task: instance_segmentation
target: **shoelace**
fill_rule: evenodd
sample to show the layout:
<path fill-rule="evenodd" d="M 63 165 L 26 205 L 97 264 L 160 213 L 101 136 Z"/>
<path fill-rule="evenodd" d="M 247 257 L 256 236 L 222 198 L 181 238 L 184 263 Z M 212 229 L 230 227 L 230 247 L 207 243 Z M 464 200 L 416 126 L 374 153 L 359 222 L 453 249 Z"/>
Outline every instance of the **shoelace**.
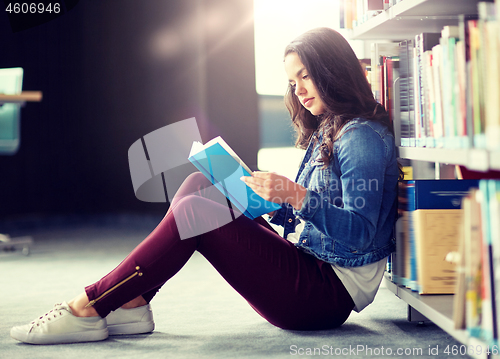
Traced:
<path fill-rule="evenodd" d="M 63 315 L 62 311 L 66 310 L 67 312 L 67 308 L 60 303 L 56 304 L 55 304 L 53 309 L 38 318 L 30 323 L 34 326 L 40 326 L 40 324 L 44 324 L 54 318 L 56 318 Z"/>

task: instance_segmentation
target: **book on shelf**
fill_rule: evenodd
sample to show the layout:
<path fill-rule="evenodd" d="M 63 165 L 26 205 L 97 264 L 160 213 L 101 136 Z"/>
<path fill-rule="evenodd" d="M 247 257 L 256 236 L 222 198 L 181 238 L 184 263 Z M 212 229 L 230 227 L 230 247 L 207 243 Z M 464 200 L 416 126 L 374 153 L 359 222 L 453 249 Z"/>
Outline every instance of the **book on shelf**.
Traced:
<path fill-rule="evenodd" d="M 454 104 L 455 68 L 455 58 L 456 36 L 458 36 L 458 26 L 445 26 L 441 33 L 442 35 L 440 39 L 441 61 L 441 69 L 440 73 L 441 79 L 441 95 L 443 115 L 443 131 L 444 147 L 448 147 L 455 148 L 460 147 L 456 142 L 457 138 L 456 137 L 455 124 L 457 120 L 454 109 Z"/>
<path fill-rule="evenodd" d="M 399 108 L 399 103 L 397 106 L 395 102 L 397 92 L 396 87 L 398 85 L 399 71 L 399 57 L 394 56 L 392 57 L 386 57 L 384 63 L 383 67 L 384 79 L 384 105 L 389 115 L 389 119 L 392 125 L 395 121 L 396 112 Z"/>
<path fill-rule="evenodd" d="M 480 337 L 481 316 L 481 290 L 482 286 L 481 273 L 481 230 L 480 207 L 476 199 L 476 194 L 477 190 L 473 188 L 466 200 L 466 204 L 464 207 L 464 240 L 465 256 L 466 292 L 466 320 L 466 328 L 470 335 L 476 337 Z"/>
<path fill-rule="evenodd" d="M 440 33 L 433 33 L 424 32 L 415 36 L 414 63 L 415 74 L 414 79 L 414 91 L 416 104 L 415 107 L 415 129 L 416 145 L 422 147 L 434 147 L 434 144 L 426 141 L 431 138 L 431 133 L 433 129 L 434 123 L 431 117 L 432 107 L 432 102 L 435 101 L 431 93 L 430 89 L 432 81 L 431 73 L 432 59 L 432 47 L 439 43 Z"/>
<path fill-rule="evenodd" d="M 386 59 L 389 57 L 398 57 L 398 43 L 372 43 L 370 48 L 371 52 L 371 78 L 370 82 L 375 99 L 381 104 L 385 106 L 385 91 L 384 84 L 386 81 L 386 73 L 384 73 L 384 64 L 386 67 Z"/>
<path fill-rule="evenodd" d="M 445 260 L 447 253 L 458 250 L 459 240 L 459 225 L 462 220 L 462 213 L 460 209 L 419 209 L 412 213 L 412 223 L 414 227 L 414 237 L 416 254 L 417 280 L 417 286 L 419 294 L 453 294 L 455 291 L 457 278 L 456 265 Z"/>
<path fill-rule="evenodd" d="M 402 284 L 413 290 L 422 293 L 435 293 L 439 291 L 446 293 L 454 292 L 455 282 L 443 275 L 436 277 L 434 282 L 421 275 L 430 273 L 426 268 L 430 266 L 444 265 L 444 255 L 440 263 L 429 264 L 425 254 L 421 249 L 426 247 L 427 241 L 434 241 L 436 236 L 446 237 L 446 232 L 432 232 L 427 224 L 432 222 L 433 209 L 436 216 L 440 218 L 456 218 L 455 214 L 444 215 L 437 210 L 454 210 L 459 211 L 462 198 L 467 195 L 470 188 L 477 186 L 478 180 L 412 180 L 406 182 L 407 213 L 407 227 L 404 247 L 405 277 L 400 280 Z M 454 232 L 453 226 L 446 226 L 447 230 Z M 429 283 L 434 288 L 440 287 L 440 289 L 429 289 Z M 459 224 L 455 222 L 455 227 Z M 444 287 L 448 288 L 445 292 Z"/>
<path fill-rule="evenodd" d="M 219 136 L 208 142 L 204 145 L 197 141 L 193 142 L 192 148 L 188 158 L 198 169 L 202 173 L 214 184 L 239 211 L 249 218 L 254 219 L 262 215 L 281 208 L 280 204 L 270 202 L 257 195 L 255 192 L 240 179 L 243 176 L 251 176 L 252 171 L 238 156 L 224 140 Z"/>
<path fill-rule="evenodd" d="M 459 228 L 458 249 L 456 253 L 458 258 L 455 258 L 456 282 L 453 301 L 453 316 L 454 328 L 458 330 L 466 330 L 466 295 L 467 291 L 466 274 L 466 251 L 470 250 L 465 245 L 466 241 L 465 236 L 470 235 L 470 231 L 466 231 L 466 229 L 471 229 L 470 216 L 471 204 L 469 195 L 462 197 L 461 212 L 462 210 L 462 224 Z"/>
<path fill-rule="evenodd" d="M 394 122 L 399 123 L 399 68 L 398 45 L 395 43 L 371 43 L 370 73 L 370 77 L 369 81 L 376 100 L 385 108 L 389 115 L 389 119 L 395 130 L 395 135 L 396 145 L 400 145 L 400 125 L 394 125 Z"/>
<path fill-rule="evenodd" d="M 493 293 L 494 291 L 493 255 L 492 248 L 491 225 L 490 207 L 489 203 L 491 199 L 489 194 L 490 186 L 489 181 L 482 179 L 479 183 L 479 190 L 476 194 L 476 199 L 479 203 L 481 214 L 481 220 L 480 224 L 482 229 L 481 232 L 482 236 L 481 245 L 481 274 L 482 278 L 481 289 L 481 336 L 485 341 L 489 343 L 493 341 L 494 335 L 496 338 L 496 328 L 494 328 L 494 320 L 496 309 Z M 492 189 L 496 190 L 494 185 Z"/>
<path fill-rule="evenodd" d="M 404 40 L 399 43 L 399 116 L 393 116 L 399 120 L 395 124 L 397 132 L 401 132 L 401 146 L 433 147 L 440 148 L 474 148 L 485 149 L 491 152 L 500 152 L 500 102 L 498 96 L 500 91 L 500 27 L 496 11 L 496 4 L 492 2 L 478 2 L 479 16 L 471 15 L 460 15 L 458 25 L 445 25 L 439 33 L 421 33 L 411 39 Z M 380 86 L 373 87 L 377 100 L 384 100 L 380 93 Z"/>
<path fill-rule="evenodd" d="M 492 334 L 494 342 L 498 343 L 500 335 L 500 181 L 496 180 L 488 180 L 488 197 L 489 215 L 490 237 L 490 254 L 491 258 L 490 263 L 490 274 L 492 301 L 492 315 L 493 319 Z"/>
<path fill-rule="evenodd" d="M 400 140 L 401 146 L 415 146 L 414 127 L 415 120 L 414 113 L 414 100 L 413 67 L 413 56 L 414 40 L 410 39 L 399 42 L 399 73 L 400 77 L 399 84 L 399 97 L 400 103 L 399 126 Z"/>
<path fill-rule="evenodd" d="M 340 15 L 340 28 L 351 29 L 364 23 L 378 14 L 387 7 L 388 0 L 341 0 L 339 6 L 341 10 Z"/>
<path fill-rule="evenodd" d="M 368 21 L 382 12 L 387 10 L 398 3 L 405 0 L 340 0 L 339 8 L 343 10 L 340 12 L 341 24 L 343 23 L 345 27 L 340 28 L 352 29 Z"/>
<path fill-rule="evenodd" d="M 480 77 L 482 74 L 482 90 L 483 98 L 480 104 L 484 106 L 484 111 L 480 113 L 484 118 L 483 125 L 484 123 L 485 146 L 490 150 L 496 150 L 500 149 L 500 107 L 499 103 L 500 79 L 500 56 L 499 52 L 500 30 L 496 5 L 492 1 L 491 3 L 482 1 L 478 3 L 478 8 L 479 18 L 477 27 L 479 30 L 479 49 L 478 58 L 481 62 Z"/>
<path fill-rule="evenodd" d="M 390 257 L 392 262 L 390 275 L 391 281 L 399 285 L 406 285 L 407 272 L 410 270 L 407 266 L 406 258 L 410 258 L 407 252 L 409 250 L 408 229 L 408 218 L 409 214 L 407 208 L 407 190 L 406 186 L 408 181 L 402 181 L 398 183 L 398 218 L 395 224 L 396 247 L 396 251 L 392 253 Z M 411 180 L 411 175 L 407 177 Z"/>
<path fill-rule="evenodd" d="M 460 245 L 457 272 L 462 275 L 457 284 L 454 301 L 454 313 L 455 329 L 466 329 L 469 335 L 480 339 L 489 345 L 498 345 L 500 289 L 500 185 L 500 181 L 496 180 L 485 179 L 478 181 L 478 188 L 472 188 L 467 196 L 462 199 L 462 207 L 463 219 L 461 227 Z"/>

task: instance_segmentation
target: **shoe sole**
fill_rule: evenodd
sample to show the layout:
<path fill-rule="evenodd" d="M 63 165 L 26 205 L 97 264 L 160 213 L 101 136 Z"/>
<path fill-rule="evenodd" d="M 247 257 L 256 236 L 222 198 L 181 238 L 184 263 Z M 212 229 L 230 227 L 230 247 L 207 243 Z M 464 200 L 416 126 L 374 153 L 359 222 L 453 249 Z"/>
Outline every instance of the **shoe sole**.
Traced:
<path fill-rule="evenodd" d="M 41 334 L 28 334 L 30 333 L 12 331 L 10 332 L 12 338 L 25 343 L 32 344 L 39 344 L 43 345 L 52 344 L 66 344 L 73 343 L 90 342 L 101 341 L 107 339 L 109 335 L 108 330 L 106 329 L 94 330 L 86 332 L 75 333 L 59 334 L 55 335 Z"/>
<path fill-rule="evenodd" d="M 130 323 L 120 324 L 108 325 L 108 331 L 110 336 L 115 335 L 122 335 L 141 334 L 148 333 L 153 331 L 155 326 L 154 321 L 150 321 L 146 322 L 142 322 Z"/>

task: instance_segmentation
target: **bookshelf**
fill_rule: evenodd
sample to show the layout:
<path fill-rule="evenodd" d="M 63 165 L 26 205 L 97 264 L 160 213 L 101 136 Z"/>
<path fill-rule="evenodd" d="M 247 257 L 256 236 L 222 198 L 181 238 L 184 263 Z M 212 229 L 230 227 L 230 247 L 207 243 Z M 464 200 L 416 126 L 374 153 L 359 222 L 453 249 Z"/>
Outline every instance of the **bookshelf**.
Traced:
<path fill-rule="evenodd" d="M 459 14 L 468 14 L 477 13 L 477 0 L 402 0 L 383 12 L 354 28 L 350 34 L 350 38 L 358 40 L 401 40 L 411 38 L 423 31 L 432 32 L 440 32 L 443 26 L 457 23 Z"/>
<path fill-rule="evenodd" d="M 393 5 L 387 9 L 349 30 L 349 38 L 358 40 L 398 42 L 411 39 L 423 32 L 441 32 L 443 26 L 452 25 L 458 25 L 460 15 L 476 15 L 478 11 L 478 1 L 474 0 L 406 0 L 394 1 Z M 467 330 L 456 330 L 453 318 L 454 295 L 420 295 L 416 292 L 392 282 L 390 274 L 385 275 L 385 285 L 398 297 L 408 304 L 412 311 L 417 312 L 440 327 L 465 346 L 479 346 L 486 349 L 487 344 L 476 338 L 470 336 Z M 476 171 L 500 170 L 500 152 L 486 149 L 470 148 L 441 148 L 419 147 L 401 147 L 398 148 L 398 157 L 415 161 L 421 161 L 439 164 L 461 165 Z M 469 355 L 475 358 L 491 358 L 499 356 L 484 353 Z"/>
<path fill-rule="evenodd" d="M 494 152 L 486 150 L 473 148 L 469 149 L 428 148 L 422 147 L 398 147 L 399 157 L 413 160 L 433 162 L 448 164 L 460 165 L 465 166 L 472 170 L 482 171 L 493 170 L 500 170 L 500 152 Z"/>
<path fill-rule="evenodd" d="M 453 315 L 453 295 L 430 295 L 424 296 L 414 292 L 407 288 L 399 286 L 392 282 L 390 278 L 387 276 L 384 278 L 386 286 L 392 292 L 399 298 L 406 302 L 410 306 L 452 336 L 453 338 L 467 346 L 473 346 L 478 354 L 470 356 L 477 358 L 488 358 L 487 354 L 480 354 L 478 348 L 486 348 L 486 345 L 476 338 L 470 337 L 466 330 L 458 330 L 454 328 Z"/>

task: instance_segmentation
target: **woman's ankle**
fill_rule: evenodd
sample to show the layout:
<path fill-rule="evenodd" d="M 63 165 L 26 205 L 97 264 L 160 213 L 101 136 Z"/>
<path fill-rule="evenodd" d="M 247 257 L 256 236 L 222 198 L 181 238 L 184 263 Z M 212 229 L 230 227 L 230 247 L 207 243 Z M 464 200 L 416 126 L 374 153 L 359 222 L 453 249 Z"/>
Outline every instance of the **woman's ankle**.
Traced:
<path fill-rule="evenodd" d="M 142 296 L 140 296 L 128 302 L 121 306 L 122 309 L 131 309 L 143 306 L 148 304 Z"/>
<path fill-rule="evenodd" d="M 97 312 L 92 306 L 86 307 L 89 302 L 89 300 L 86 293 L 82 293 L 67 303 L 71 309 L 73 315 L 79 317 L 95 317 L 100 315 Z"/>

